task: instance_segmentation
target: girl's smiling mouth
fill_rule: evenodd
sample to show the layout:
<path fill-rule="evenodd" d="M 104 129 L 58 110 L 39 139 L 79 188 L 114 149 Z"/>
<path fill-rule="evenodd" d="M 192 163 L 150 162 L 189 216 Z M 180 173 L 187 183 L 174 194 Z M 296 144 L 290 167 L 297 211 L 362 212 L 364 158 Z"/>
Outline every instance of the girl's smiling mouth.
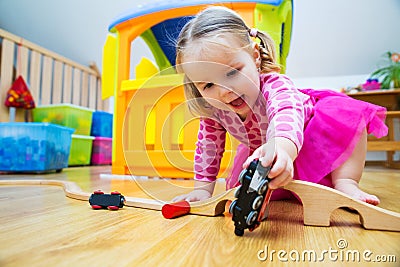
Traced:
<path fill-rule="evenodd" d="M 247 105 L 246 104 L 246 103 L 244 99 L 244 95 L 242 95 L 232 101 L 227 104 L 232 107 L 232 108 L 238 110 L 236 109 L 240 109 L 242 108 Z"/>

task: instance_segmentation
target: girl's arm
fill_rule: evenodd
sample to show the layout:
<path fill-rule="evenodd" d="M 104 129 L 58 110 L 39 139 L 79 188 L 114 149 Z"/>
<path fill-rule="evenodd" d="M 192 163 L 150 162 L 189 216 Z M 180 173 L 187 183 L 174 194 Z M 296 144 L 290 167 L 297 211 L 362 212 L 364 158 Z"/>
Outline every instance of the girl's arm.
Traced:
<path fill-rule="evenodd" d="M 226 130 L 218 123 L 212 119 L 202 118 L 200 120 L 200 124 L 194 159 L 194 176 L 195 182 L 193 191 L 187 194 L 175 197 L 173 200 L 175 202 L 185 200 L 191 202 L 203 200 L 210 198 L 213 193 L 215 185 L 215 181 L 220 168 L 221 159 L 224 151 Z"/>
<path fill-rule="evenodd" d="M 273 74 L 265 77 L 266 80 L 262 90 L 267 102 L 267 110 L 269 125 L 267 132 L 267 143 L 256 149 L 243 166 L 245 169 L 255 157 L 261 160 L 262 165 L 266 167 L 272 165 L 272 168 L 268 177 L 273 179 L 268 186 L 273 189 L 286 185 L 292 180 L 294 175 L 293 162 L 302 146 L 304 134 L 303 131 L 305 118 L 303 100 L 304 100 L 302 95 L 287 77 L 279 74 Z"/>
<path fill-rule="evenodd" d="M 308 98 L 297 89 L 289 78 L 280 74 L 273 74 L 269 80 L 264 84 L 263 93 L 267 93 L 266 97 L 267 107 L 267 113 L 269 124 L 267 131 L 267 140 L 277 137 L 283 137 L 292 141 L 296 146 L 298 151 L 301 149 L 304 139 L 305 108 L 304 103 Z"/>

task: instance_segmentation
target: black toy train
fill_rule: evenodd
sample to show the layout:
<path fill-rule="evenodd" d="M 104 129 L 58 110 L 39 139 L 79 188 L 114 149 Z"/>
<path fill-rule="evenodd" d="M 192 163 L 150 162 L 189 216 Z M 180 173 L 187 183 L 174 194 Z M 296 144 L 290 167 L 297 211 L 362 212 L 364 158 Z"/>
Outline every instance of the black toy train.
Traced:
<path fill-rule="evenodd" d="M 235 195 L 237 199 L 232 202 L 228 211 L 232 214 L 232 219 L 235 225 L 235 234 L 238 236 L 243 236 L 244 230 L 248 228 L 251 231 L 257 228 L 262 220 L 266 218 L 267 207 L 272 191 L 268 187 L 270 180 L 268 177 L 269 172 L 271 168 L 262 166 L 260 160 L 255 160 L 250 163 L 247 169 L 245 169 L 240 173 L 239 180 L 241 184 L 236 190 Z"/>
<path fill-rule="evenodd" d="M 117 210 L 123 207 L 126 201 L 124 196 L 120 193 L 116 191 L 112 192 L 110 193 L 112 194 L 104 194 L 101 190 L 97 190 L 91 195 L 89 199 L 89 203 L 93 209 L 102 209 Z"/>

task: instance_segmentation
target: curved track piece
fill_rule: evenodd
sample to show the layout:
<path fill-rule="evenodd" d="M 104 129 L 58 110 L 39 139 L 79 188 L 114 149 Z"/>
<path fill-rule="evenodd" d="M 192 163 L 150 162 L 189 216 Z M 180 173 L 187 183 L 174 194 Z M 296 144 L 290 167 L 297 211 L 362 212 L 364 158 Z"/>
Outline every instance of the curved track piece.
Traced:
<path fill-rule="evenodd" d="M 66 196 L 73 199 L 79 200 L 88 201 L 91 194 L 82 190 L 76 183 L 68 181 L 50 180 L 0 180 L 0 185 L 19 186 L 33 186 L 37 185 L 50 186 L 58 186 L 62 187 Z M 125 197 L 126 201 L 125 206 L 150 209 L 157 210 L 161 210 L 161 208 L 164 203 L 155 200 L 149 199 L 129 197 Z"/>
<path fill-rule="evenodd" d="M 299 196 L 303 204 L 304 220 L 304 225 L 321 226 L 329 226 L 331 213 L 338 208 L 345 207 L 351 208 L 357 211 L 360 215 L 360 221 L 364 228 L 374 230 L 400 231 L 400 213 L 395 212 L 371 205 L 361 201 L 354 199 L 339 191 L 325 186 L 309 182 L 301 181 L 295 181 L 283 187 Z"/>
<path fill-rule="evenodd" d="M 68 181 L 50 180 L 0 180 L 0 185 L 7 186 L 5 185 L 12 186 L 33 186 L 37 185 L 48 186 L 59 186 L 63 188 L 66 196 L 70 198 L 76 199 L 79 200 L 88 201 L 89 198 L 91 194 L 83 191 L 82 190 L 76 183 Z"/>

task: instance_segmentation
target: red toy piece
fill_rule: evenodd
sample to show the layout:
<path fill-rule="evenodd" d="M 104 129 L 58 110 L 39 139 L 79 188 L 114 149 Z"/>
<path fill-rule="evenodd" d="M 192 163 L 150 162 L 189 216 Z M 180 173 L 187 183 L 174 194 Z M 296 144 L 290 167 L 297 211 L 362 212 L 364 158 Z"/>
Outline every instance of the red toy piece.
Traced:
<path fill-rule="evenodd" d="M 174 203 L 164 205 L 162 208 L 162 213 L 164 217 L 164 218 L 169 219 L 175 218 L 190 213 L 190 203 L 186 201 L 182 201 Z"/>

